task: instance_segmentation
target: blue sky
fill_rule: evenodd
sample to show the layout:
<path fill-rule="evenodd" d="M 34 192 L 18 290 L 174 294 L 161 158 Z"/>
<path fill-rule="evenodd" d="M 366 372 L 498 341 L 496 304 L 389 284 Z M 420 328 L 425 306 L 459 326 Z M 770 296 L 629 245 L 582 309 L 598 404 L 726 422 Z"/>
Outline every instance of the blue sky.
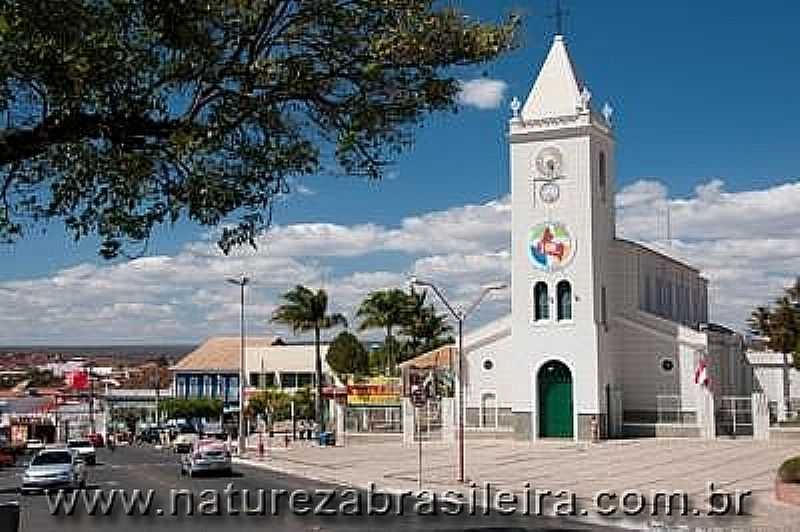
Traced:
<path fill-rule="evenodd" d="M 697 187 L 710 184 L 717 197 L 752 199 L 746 191 L 775 191 L 783 184 L 797 184 L 800 162 L 800 138 L 796 132 L 800 111 L 795 89 L 800 82 L 800 48 L 796 40 L 800 3 L 776 0 L 709 2 L 674 0 L 667 2 L 565 0 L 571 14 L 566 24 L 568 45 L 580 76 L 591 87 L 596 102 L 610 101 L 616 110 L 618 186 L 621 190 L 646 182 L 644 189 L 679 205 L 699 199 Z M 510 97 L 526 97 L 552 39 L 553 22 L 545 17 L 555 3 L 550 0 L 466 0 L 452 2 L 482 19 L 497 19 L 514 10 L 525 17 L 519 48 L 495 63 L 454 73 L 463 80 L 482 78 L 506 84 L 497 108 L 481 109 L 466 104 L 457 115 L 435 115 L 418 133 L 416 146 L 400 159 L 387 180 L 372 184 L 345 177 L 316 176 L 301 182 L 307 191 L 284 200 L 275 213 L 279 226 L 314 223 L 334 224 L 350 228 L 372 223 L 392 230 L 415 218 L 501 199 L 508 193 L 508 160 L 504 137 Z M 0 283 L 31 283 L 57 277 L 62 270 L 79 266 L 103 269 L 126 266 L 106 263 L 96 256 L 96 242 L 89 240 L 76 244 L 65 239 L 63 231 L 55 225 L 47 234 L 0 249 Z M 382 249 L 357 256 L 303 255 L 319 280 L 364 272 L 406 272 L 414 261 L 436 256 L 432 250 L 411 259 L 407 250 Z M 191 243 L 204 241 L 205 230 L 183 224 L 174 230 L 159 230 L 150 247 L 150 255 L 177 257 Z M 790 273 L 778 267 L 768 287 L 774 291 Z M 163 338 L 194 338 L 203 332 L 164 334 Z M 231 327 L 227 317 L 220 327 Z"/>

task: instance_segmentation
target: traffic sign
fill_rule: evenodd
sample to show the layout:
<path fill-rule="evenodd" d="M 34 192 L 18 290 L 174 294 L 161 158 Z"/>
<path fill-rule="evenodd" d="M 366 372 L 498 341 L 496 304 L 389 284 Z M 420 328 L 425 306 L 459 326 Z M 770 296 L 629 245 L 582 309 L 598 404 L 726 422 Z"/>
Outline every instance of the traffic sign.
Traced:
<path fill-rule="evenodd" d="M 412 387 L 410 396 L 413 406 L 420 408 L 425 406 L 427 402 L 427 395 L 425 389 L 420 386 L 416 385 Z"/>

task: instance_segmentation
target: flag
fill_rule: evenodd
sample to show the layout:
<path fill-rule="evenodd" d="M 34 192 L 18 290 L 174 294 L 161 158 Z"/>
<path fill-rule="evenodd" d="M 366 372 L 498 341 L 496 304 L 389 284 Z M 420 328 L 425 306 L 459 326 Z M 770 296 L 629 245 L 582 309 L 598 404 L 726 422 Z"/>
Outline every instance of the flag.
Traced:
<path fill-rule="evenodd" d="M 66 381 L 67 381 L 67 386 L 73 389 L 78 390 L 84 390 L 88 388 L 89 384 L 89 377 L 87 372 L 80 370 L 76 370 L 68 373 Z"/>
<path fill-rule="evenodd" d="M 709 387 L 710 383 L 710 378 L 708 374 L 708 369 L 706 360 L 703 357 L 700 361 L 695 371 L 694 377 L 695 383 L 702 386 Z"/>

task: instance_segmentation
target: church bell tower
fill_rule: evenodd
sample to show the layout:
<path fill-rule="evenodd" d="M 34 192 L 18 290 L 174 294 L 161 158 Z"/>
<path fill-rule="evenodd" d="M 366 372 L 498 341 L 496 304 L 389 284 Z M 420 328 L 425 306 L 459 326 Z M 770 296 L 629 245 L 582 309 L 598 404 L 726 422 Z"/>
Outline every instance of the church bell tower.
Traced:
<path fill-rule="evenodd" d="M 594 109 L 590 90 L 577 75 L 563 36 L 557 34 L 525 104 L 516 99 L 512 104 L 513 115 L 509 126 L 512 208 L 512 342 L 516 356 L 528 362 L 524 378 L 530 386 L 532 411 L 531 426 L 533 437 L 569 437 L 588 440 L 592 427 L 605 427 L 605 389 L 611 373 L 608 351 L 608 287 L 614 229 L 614 138 L 609 104 L 599 113 Z"/>

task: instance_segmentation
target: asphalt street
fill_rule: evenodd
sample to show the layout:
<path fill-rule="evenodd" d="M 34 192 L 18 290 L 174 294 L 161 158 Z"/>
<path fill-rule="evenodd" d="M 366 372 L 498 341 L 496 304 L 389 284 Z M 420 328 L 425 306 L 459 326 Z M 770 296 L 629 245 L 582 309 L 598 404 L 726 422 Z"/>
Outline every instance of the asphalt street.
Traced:
<path fill-rule="evenodd" d="M 98 450 L 98 465 L 89 470 L 89 494 L 95 489 L 110 490 L 154 490 L 155 495 L 148 515 L 127 516 L 120 504 L 115 504 L 113 515 L 88 515 L 80 505 L 73 515 L 51 515 L 45 495 L 18 495 L 12 491 L 18 486 L 23 469 L 19 467 L 0 469 L 0 502 L 18 500 L 21 505 L 21 530 L 25 532 L 130 531 L 154 531 L 287 530 L 320 531 L 334 530 L 461 531 L 596 530 L 598 526 L 580 524 L 567 519 L 528 516 L 474 515 L 421 515 L 414 511 L 414 501 L 407 500 L 402 515 L 396 515 L 399 505 L 393 507 L 389 515 L 372 516 L 316 515 L 312 510 L 301 516 L 289 509 L 288 496 L 266 497 L 266 511 L 253 515 L 200 515 L 200 510 L 213 513 L 214 494 L 220 494 L 219 511 L 226 514 L 225 488 L 231 483 L 234 489 L 250 491 L 252 497 L 249 508 L 257 509 L 257 490 L 286 490 L 287 494 L 300 489 L 312 494 L 319 489 L 346 490 L 347 486 L 324 486 L 317 482 L 256 468 L 235 466 L 233 475 L 190 478 L 180 475 L 177 457 L 171 453 L 146 447 L 126 447 L 114 451 Z M 186 498 L 177 499 L 177 515 L 171 515 L 173 489 L 187 489 L 195 495 L 194 515 L 186 515 Z M 321 501 L 321 497 L 305 505 L 300 497 L 296 507 L 311 508 Z M 345 497 L 327 504 L 326 508 L 339 508 Z M 241 498 L 234 498 L 234 506 L 241 509 Z M 277 500 L 277 516 L 272 509 L 272 500 Z M 200 501 L 208 501 L 202 508 Z"/>

